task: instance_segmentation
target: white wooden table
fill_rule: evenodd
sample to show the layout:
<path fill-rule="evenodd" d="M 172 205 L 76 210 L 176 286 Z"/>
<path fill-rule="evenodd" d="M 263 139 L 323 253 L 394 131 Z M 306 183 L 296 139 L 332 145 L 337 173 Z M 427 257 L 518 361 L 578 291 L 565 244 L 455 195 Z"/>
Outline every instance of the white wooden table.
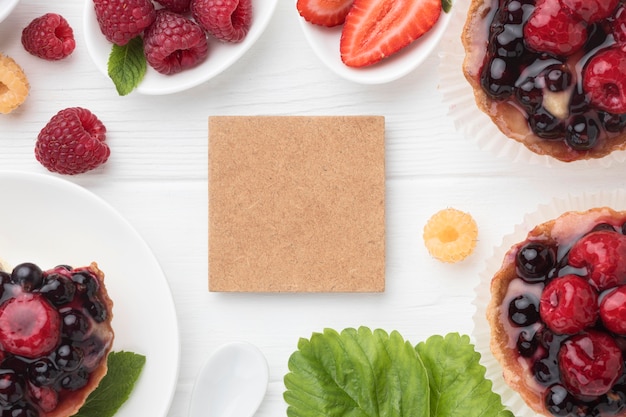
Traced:
<path fill-rule="evenodd" d="M 300 339 L 328 327 L 339 329 L 362 326 L 396 331 L 415 344 L 434 334 L 473 333 L 474 291 L 486 258 L 526 213 L 556 197 L 625 187 L 624 166 L 588 170 L 572 167 L 551 168 L 507 161 L 479 148 L 455 129 L 438 92 L 438 55 L 433 53 L 421 67 L 402 79 L 386 85 L 358 85 L 337 77 L 318 60 L 303 37 L 292 0 L 281 0 L 267 30 L 247 54 L 226 72 L 191 91 L 166 96 L 118 95 L 109 80 L 97 71 L 87 52 L 83 38 L 82 17 L 83 1 L 22 0 L 8 20 L 0 23 L 0 50 L 16 58 L 27 72 L 32 89 L 26 104 L 13 114 L 0 116 L 0 168 L 49 174 L 34 158 L 33 148 L 39 130 L 59 110 L 76 105 L 91 109 L 106 125 L 112 154 L 104 169 L 68 178 L 106 200 L 136 228 L 155 253 L 169 282 L 178 313 L 181 349 L 179 379 L 168 416 L 186 416 L 193 383 L 200 364 L 222 343 L 243 340 L 256 344 L 266 355 L 270 369 L 270 385 L 257 417 L 285 416 L 283 375 L 287 372 L 287 361 Z M 207 134 L 208 115 L 352 115 L 357 113 L 386 116 L 387 254 L 386 292 L 379 294 L 233 294 L 207 292 Z M 449 206 L 471 212 L 479 225 L 479 239 L 475 253 L 464 262 L 450 266 L 429 258 L 420 234 L 427 219 L 438 210 Z M 32 19 L 47 12 L 61 13 L 74 28 L 78 47 L 69 59 L 58 62 L 44 62 L 25 53 L 20 42 L 21 29 Z"/>

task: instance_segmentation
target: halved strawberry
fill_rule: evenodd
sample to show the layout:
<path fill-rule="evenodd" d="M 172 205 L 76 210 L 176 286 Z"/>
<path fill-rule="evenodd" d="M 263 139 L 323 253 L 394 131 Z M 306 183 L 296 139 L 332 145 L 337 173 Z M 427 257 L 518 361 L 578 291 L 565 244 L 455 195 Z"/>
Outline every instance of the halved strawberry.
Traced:
<path fill-rule="evenodd" d="M 311 23 L 322 26 L 331 27 L 343 24 L 346 17 L 352 6 L 354 0 L 298 0 L 296 5 L 299 13 L 304 19 Z"/>
<path fill-rule="evenodd" d="M 442 9 L 441 0 L 355 0 L 346 18 L 341 37 L 340 46 L 341 60 L 350 67 L 361 67 L 374 64 L 404 48 L 430 30 L 440 17 Z"/>

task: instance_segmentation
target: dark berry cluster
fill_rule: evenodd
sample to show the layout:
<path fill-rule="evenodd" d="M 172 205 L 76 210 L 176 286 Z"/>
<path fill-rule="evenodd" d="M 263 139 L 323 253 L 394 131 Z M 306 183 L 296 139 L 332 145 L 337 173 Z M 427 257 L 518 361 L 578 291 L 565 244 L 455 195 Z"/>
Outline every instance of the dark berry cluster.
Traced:
<path fill-rule="evenodd" d="M 24 263 L 15 267 L 11 273 L 0 272 L 0 370 L 0 415 L 16 417 L 26 416 L 33 417 L 42 415 L 55 409 L 57 405 L 88 384 L 91 372 L 103 361 L 112 341 L 112 332 L 102 332 L 98 325 L 110 318 L 106 303 L 102 297 L 100 281 L 89 268 L 73 268 L 66 266 L 60 266 L 48 271 L 42 271 L 36 264 Z"/>
<path fill-rule="evenodd" d="M 622 351 L 626 346 L 626 263 L 626 226 L 600 223 L 567 248 L 549 239 L 532 239 L 521 244 L 517 250 L 515 261 L 517 279 L 521 279 L 523 292 L 515 294 L 507 302 L 509 325 L 517 341 L 517 352 L 527 361 L 536 381 L 545 388 L 544 400 L 547 410 L 556 416 L 611 416 L 626 412 L 626 371 Z"/>
<path fill-rule="evenodd" d="M 539 7 L 543 7 L 547 0 L 500 0 L 499 7 L 493 16 L 489 30 L 488 48 L 480 79 L 483 90 L 493 100 L 510 102 L 524 114 L 533 133 L 544 140 L 563 141 L 571 148 L 578 151 L 588 151 L 605 138 L 613 136 L 626 128 L 626 114 L 609 111 L 596 105 L 595 95 L 586 90 L 582 75 L 587 64 L 598 52 L 611 46 L 614 42 L 612 17 L 590 23 L 577 20 L 574 28 L 562 22 L 560 16 L 566 8 L 561 5 L 555 18 L 561 20 L 547 23 L 553 36 L 558 38 L 560 28 L 566 38 L 547 46 L 534 46 L 528 45 L 539 36 L 530 36 L 531 20 Z M 549 94 L 557 95 L 566 92 L 560 99 L 567 101 L 558 112 L 546 105 L 545 96 Z M 598 87 L 598 94 L 604 94 L 609 88 Z M 609 62 L 616 67 L 620 62 Z"/>

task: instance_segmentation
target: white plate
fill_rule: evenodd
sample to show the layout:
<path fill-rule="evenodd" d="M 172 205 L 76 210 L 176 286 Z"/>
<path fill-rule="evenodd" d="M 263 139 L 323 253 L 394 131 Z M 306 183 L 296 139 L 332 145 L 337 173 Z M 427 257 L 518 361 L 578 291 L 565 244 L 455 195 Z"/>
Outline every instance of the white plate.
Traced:
<path fill-rule="evenodd" d="M 416 68 L 427 58 L 437 45 L 450 21 L 451 12 L 446 13 L 442 12 L 441 16 L 433 28 L 404 49 L 380 62 L 369 67 L 357 68 L 348 67 L 342 62 L 340 54 L 340 41 L 342 26 L 328 28 L 309 23 L 305 19 L 298 15 L 301 27 L 308 42 L 320 60 L 330 69 L 338 75 L 348 80 L 363 84 L 380 84 L 390 82 L 405 76 Z M 295 14 L 298 14 L 297 10 L 294 5 Z"/>
<path fill-rule="evenodd" d="M 170 406 L 177 380 L 179 363 L 179 339 L 177 319 L 168 284 L 154 256 L 147 245 L 129 223 L 108 204 L 82 187 L 50 175 L 9 172 L 0 172 L 0 188 L 5 199 L 0 208 L 0 257 L 11 265 L 29 261 L 37 263 L 41 268 L 50 268 L 60 264 L 83 266 L 95 261 L 104 272 L 107 289 L 114 303 L 113 327 L 115 332 L 114 351 L 125 350 L 146 355 L 146 364 L 132 394 L 115 417 L 165 416 Z"/>
<path fill-rule="evenodd" d="M 1 22 L 6 19 L 5 18 L 9 16 L 9 15 L 15 7 L 18 4 L 19 0 L 0 0 L 0 22 Z"/>
<path fill-rule="evenodd" d="M 279 0 L 253 0 L 253 18 L 251 27 L 245 39 L 239 43 L 226 43 L 217 41 L 209 37 L 209 55 L 203 63 L 195 67 L 173 75 L 162 75 L 149 66 L 144 78 L 136 90 L 139 93 L 147 95 L 161 95 L 174 93 L 186 90 L 207 81 L 221 73 L 243 56 L 262 34 L 269 22 Z M 95 14 L 92 0 L 85 0 L 83 19 L 85 38 L 88 51 L 97 68 L 108 78 L 107 65 L 108 59 L 112 46 L 106 39 L 100 30 Z"/>

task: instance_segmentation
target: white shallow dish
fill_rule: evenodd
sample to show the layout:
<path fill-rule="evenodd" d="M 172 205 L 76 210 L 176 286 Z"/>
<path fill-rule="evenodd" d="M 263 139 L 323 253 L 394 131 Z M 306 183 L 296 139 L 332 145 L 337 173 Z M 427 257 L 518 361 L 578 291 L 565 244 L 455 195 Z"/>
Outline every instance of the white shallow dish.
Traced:
<path fill-rule="evenodd" d="M 435 48 L 445 32 L 450 20 L 451 12 L 446 13 L 442 11 L 440 18 L 432 29 L 404 49 L 380 62 L 371 66 L 360 68 L 352 68 L 347 66 L 342 62 L 340 54 L 340 39 L 343 26 L 328 28 L 310 23 L 300 16 L 294 4 L 294 10 L 298 17 L 306 39 L 317 56 L 330 70 L 345 79 L 362 84 L 382 84 L 396 80 L 408 74 L 417 68 L 431 53 Z"/>
<path fill-rule="evenodd" d="M 146 356 L 146 364 L 131 396 L 118 412 L 115 417 L 135 417 L 139 415 L 164 417 L 168 412 L 177 381 L 179 364 L 179 337 L 177 319 L 168 283 L 154 256 L 147 245 L 129 223 L 108 204 L 82 187 L 50 175 L 9 172 L 0 172 L 0 188 L 7 199 L 0 207 L 0 256 L 9 266 L 25 262 L 34 262 L 46 270 L 62 263 L 80 267 L 96 261 L 105 274 L 105 282 L 113 303 L 113 327 L 115 332 L 114 351 L 132 351 Z"/>
<path fill-rule="evenodd" d="M 148 65 L 145 77 L 135 91 L 147 95 L 162 95 L 174 93 L 189 89 L 205 82 L 218 75 L 228 68 L 244 55 L 259 38 L 267 26 L 275 10 L 278 0 L 254 0 L 252 25 L 245 39 L 239 43 L 226 43 L 218 41 L 209 37 L 209 55 L 205 61 L 196 67 L 171 75 L 162 75 Z M 100 30 L 95 13 L 92 0 L 86 0 L 83 12 L 84 35 L 88 51 L 97 68 L 108 78 L 107 65 L 112 43 L 108 42 Z"/>
<path fill-rule="evenodd" d="M 0 22 L 1 22 L 6 19 L 19 2 L 19 0 L 0 0 Z"/>

